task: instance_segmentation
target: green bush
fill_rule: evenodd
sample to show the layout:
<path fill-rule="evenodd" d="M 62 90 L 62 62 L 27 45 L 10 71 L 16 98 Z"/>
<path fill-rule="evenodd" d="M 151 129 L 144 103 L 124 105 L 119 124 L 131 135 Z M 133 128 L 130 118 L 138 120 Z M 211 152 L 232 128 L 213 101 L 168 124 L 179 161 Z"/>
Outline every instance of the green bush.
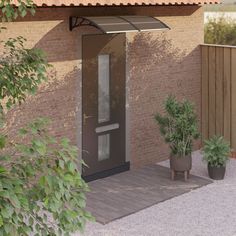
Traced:
<path fill-rule="evenodd" d="M 208 44 L 212 44 L 229 45 L 236 45 L 236 23 L 233 21 L 229 19 L 226 19 L 223 15 L 222 17 L 213 19 L 209 19 L 209 21 L 205 24 L 204 31 L 204 42 Z"/>
<path fill-rule="evenodd" d="M 39 118 L 20 130 L 19 134 L 21 142 L 17 143 L 6 144 L 10 145 L 10 151 L 1 151 L 0 162 L 0 235 L 8 236 L 29 235 L 67 235 L 78 230 L 83 230 L 85 222 L 93 219 L 90 213 L 85 210 L 86 202 L 85 192 L 88 191 L 88 186 L 82 179 L 78 167 L 80 164 L 78 161 L 78 149 L 74 146 L 70 145 L 69 140 L 64 138 L 59 141 L 47 133 L 46 127 L 48 123 L 47 119 Z"/>
<path fill-rule="evenodd" d="M 225 166 L 227 161 L 229 158 L 230 151 L 230 147 L 229 143 L 225 141 L 223 137 L 219 136 L 215 136 L 206 141 L 205 139 L 203 150 L 203 160 L 207 162 L 209 166 L 216 167 L 218 167 Z"/>
<path fill-rule="evenodd" d="M 161 134 L 165 137 L 165 142 L 169 144 L 172 154 L 180 156 L 184 156 L 192 153 L 192 148 L 193 140 L 198 138 L 199 134 L 197 124 L 197 117 L 193 106 L 190 102 L 186 100 L 182 102 L 178 102 L 175 97 L 169 96 L 165 103 L 165 109 L 166 115 L 156 114 L 155 118 L 159 125 Z"/>
<path fill-rule="evenodd" d="M 82 177 L 77 167 L 82 163 L 78 163 L 78 150 L 73 146 L 69 144 L 69 140 L 65 139 L 59 141 L 54 138 L 49 136 L 46 131 L 47 120 L 41 118 L 29 124 L 26 128 L 20 130 L 22 143 L 8 143 L 7 133 L 0 132 L 0 235 L 8 236 L 45 235 L 67 235 L 78 230 L 83 230 L 85 222 L 94 218 L 85 210 L 86 201 L 85 194 L 88 188 Z M 25 41 L 21 36 L 16 39 L 9 39 L 5 44 L 5 50 L 0 61 L 0 106 L 1 122 L 4 126 L 4 113 L 14 106 L 24 102 L 28 94 L 34 94 L 41 83 L 47 79 L 47 68 L 50 66 L 41 50 L 37 49 L 28 49 L 23 46 Z"/>
<path fill-rule="evenodd" d="M 91 220 L 94 218 L 85 210 L 86 202 L 85 194 L 88 190 L 88 187 L 81 177 L 78 167 L 82 164 L 78 162 L 78 151 L 76 147 L 70 144 L 69 140 L 64 138 L 58 140 L 48 134 L 47 129 L 48 119 L 39 118 L 24 127 L 19 132 L 20 137 L 15 139 L 21 142 L 9 142 L 7 135 L 7 131 L 0 130 L 0 235 L 5 236 L 26 236 L 30 235 L 39 236 L 54 236 L 61 235 L 66 236 L 78 230 L 82 231 L 87 220 Z M 50 67 L 42 50 L 34 48 L 30 50 L 24 46 L 25 39 L 20 36 L 15 39 L 9 39 L 4 44 L 4 51 L 0 56 L 0 115 L 1 127 L 4 126 L 4 114 L 15 105 L 19 105 L 24 102 L 27 96 L 35 93 L 42 82 L 47 80 L 47 70 Z M 32 0 L 19 0 L 18 7 L 13 6 L 10 0 L 0 0 L 0 19 L 10 21 L 20 16 L 24 17 L 28 11 L 35 12 Z M 0 27 L 0 33 L 2 33 L 3 27 Z"/>

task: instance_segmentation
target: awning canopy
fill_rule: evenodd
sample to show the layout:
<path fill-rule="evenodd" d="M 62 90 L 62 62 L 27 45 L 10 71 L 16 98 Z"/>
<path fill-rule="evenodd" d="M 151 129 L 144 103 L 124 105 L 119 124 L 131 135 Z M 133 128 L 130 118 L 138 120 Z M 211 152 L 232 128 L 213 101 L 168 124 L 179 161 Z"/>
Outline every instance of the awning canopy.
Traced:
<path fill-rule="evenodd" d="M 103 33 L 110 34 L 114 33 L 131 32 L 141 32 L 145 31 L 162 30 L 170 29 L 168 26 L 158 19 L 151 16 L 105 16 L 101 17 L 70 17 L 70 30 L 72 31 L 74 28 L 84 26 L 92 26 L 97 28 L 103 32 Z"/>

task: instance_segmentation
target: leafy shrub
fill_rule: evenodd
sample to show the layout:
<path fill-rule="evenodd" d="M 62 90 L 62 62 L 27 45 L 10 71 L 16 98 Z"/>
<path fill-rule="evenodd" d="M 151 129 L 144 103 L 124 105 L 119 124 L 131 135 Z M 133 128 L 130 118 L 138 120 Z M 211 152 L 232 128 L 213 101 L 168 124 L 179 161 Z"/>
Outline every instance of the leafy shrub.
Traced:
<path fill-rule="evenodd" d="M 204 31 L 204 39 L 205 43 L 212 44 L 231 45 L 236 45 L 236 23 L 232 20 L 228 19 L 223 16 L 222 17 L 213 19 L 214 18 L 209 19 L 209 21 L 205 24 Z"/>
<path fill-rule="evenodd" d="M 71 145 L 67 139 L 62 139 L 58 142 L 54 137 L 50 136 L 47 132 L 46 125 L 49 123 L 47 119 L 39 118 L 20 130 L 21 143 L 11 143 L 10 153 L 2 151 L 0 157 L 0 235 L 28 235 L 35 232 L 35 235 L 67 235 L 71 232 L 83 229 L 86 220 L 91 220 L 92 216 L 85 210 L 86 201 L 85 194 L 88 189 L 87 185 L 82 179 L 78 167 L 80 163 L 78 163 L 78 151 L 76 147 Z"/>
<path fill-rule="evenodd" d="M 225 141 L 223 137 L 219 136 L 215 136 L 206 141 L 205 139 L 203 150 L 203 160 L 207 162 L 209 166 L 216 167 L 218 167 L 225 166 L 228 159 L 229 159 L 230 147 L 229 143 Z"/>
<path fill-rule="evenodd" d="M 83 230 L 85 222 L 93 219 L 90 213 L 85 210 L 86 201 L 85 194 L 88 189 L 88 187 L 81 177 L 78 167 L 82 163 L 78 163 L 78 152 L 76 147 L 71 145 L 68 139 L 63 138 L 58 140 L 48 134 L 47 129 L 48 119 L 39 118 L 20 130 L 20 137 L 16 140 L 22 140 L 17 143 L 10 143 L 7 137 L 7 133 L 0 132 L 0 235 L 7 236 L 26 236 L 30 235 L 45 236 L 67 235 L 78 230 Z M 47 79 L 47 70 L 49 65 L 43 52 L 39 49 L 29 49 L 24 46 L 25 39 L 21 37 L 14 39 L 10 39 L 4 43 L 4 51 L 0 56 L 0 116 L 1 126 L 4 126 L 4 114 L 11 108 L 24 102 L 28 94 L 34 94 L 41 83 Z M 14 7 L 9 0 L 1 0 L 0 5 L 1 12 L 0 19 L 9 21 L 14 19 L 19 15 L 24 16 L 28 10 L 34 10 L 31 0 L 19 1 L 19 7 Z"/>
<path fill-rule="evenodd" d="M 197 117 L 193 106 L 190 102 L 186 100 L 182 102 L 178 102 L 175 97 L 169 96 L 165 103 L 165 109 L 166 115 L 156 114 L 155 118 L 159 125 L 161 134 L 165 137 L 165 142 L 169 144 L 172 154 L 180 156 L 184 156 L 192 153 L 192 146 L 193 140 L 198 138 L 199 134 L 197 124 Z"/>

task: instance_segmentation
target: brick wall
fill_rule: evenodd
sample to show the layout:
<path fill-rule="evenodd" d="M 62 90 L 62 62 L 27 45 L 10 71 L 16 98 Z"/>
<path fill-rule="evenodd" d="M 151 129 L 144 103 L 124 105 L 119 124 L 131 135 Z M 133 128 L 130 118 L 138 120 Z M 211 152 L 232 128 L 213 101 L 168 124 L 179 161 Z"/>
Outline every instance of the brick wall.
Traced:
<path fill-rule="evenodd" d="M 169 150 L 165 144 L 161 136 L 154 118 L 155 112 L 163 112 L 163 103 L 169 93 L 175 95 L 180 99 L 186 98 L 194 102 L 200 119 L 200 104 L 201 100 L 200 96 L 201 80 L 200 49 L 198 45 L 203 43 L 203 20 L 202 9 L 199 9 L 190 16 L 168 17 L 158 17 L 172 29 L 166 32 L 146 33 L 133 35 L 129 34 L 129 51 L 128 55 L 129 59 L 130 75 L 129 85 L 130 89 L 130 125 L 131 129 L 130 133 L 131 141 L 131 159 L 134 166 L 138 166 L 158 160 L 159 161 L 165 159 L 169 156 Z M 194 146 L 197 148 L 198 144 Z"/>
<path fill-rule="evenodd" d="M 14 109 L 8 113 L 7 128 L 13 138 L 16 128 L 38 116 L 46 116 L 52 119 L 51 132 L 58 136 L 67 136 L 81 148 L 81 34 L 98 32 L 94 29 L 86 28 L 82 30 L 76 29 L 70 32 L 68 28 L 68 16 L 73 15 L 102 15 L 106 13 L 115 15 L 124 14 L 148 14 L 157 16 L 171 27 L 171 31 L 136 34 L 127 33 L 128 54 L 127 52 L 128 61 L 129 115 L 130 154 L 132 166 L 139 166 L 146 163 L 155 162 L 167 158 L 169 152 L 160 135 L 153 118 L 154 112 L 161 112 L 163 108 L 163 101 L 170 92 L 181 98 L 186 97 L 195 102 L 198 112 L 200 112 L 200 53 L 198 45 L 203 42 L 203 18 L 202 9 L 196 6 L 176 6 L 168 7 L 161 6 L 157 7 L 117 7 L 105 8 L 99 7 L 95 8 L 56 8 L 52 9 L 44 8 L 38 9 L 36 16 L 28 17 L 13 23 L 5 23 L 8 29 L 0 34 L 1 40 L 21 35 L 28 39 L 27 46 L 32 47 L 39 47 L 46 51 L 49 61 L 54 67 L 53 72 L 54 76 L 49 79 L 48 83 L 42 85 L 36 96 L 28 98 L 25 104 L 20 107 Z"/>

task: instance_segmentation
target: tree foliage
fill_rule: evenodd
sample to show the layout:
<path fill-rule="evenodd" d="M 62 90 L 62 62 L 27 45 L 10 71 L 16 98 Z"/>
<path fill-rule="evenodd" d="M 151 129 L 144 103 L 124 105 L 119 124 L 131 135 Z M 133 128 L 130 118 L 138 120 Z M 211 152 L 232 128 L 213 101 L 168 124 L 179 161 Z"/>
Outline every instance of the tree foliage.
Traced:
<path fill-rule="evenodd" d="M 20 36 L 15 39 L 11 38 L 6 42 L 4 44 L 4 50 L 2 54 L 0 54 L 0 110 L 2 111 L 5 104 L 8 109 L 9 109 L 13 106 L 11 105 L 20 104 L 26 99 L 26 95 L 30 93 L 34 94 L 39 84 L 47 79 L 47 75 L 46 73 L 47 69 L 50 65 L 48 64 L 45 56 L 42 50 L 35 48 L 31 49 L 25 48 L 24 43 L 27 40 Z"/>
<path fill-rule="evenodd" d="M 193 105 L 189 101 L 185 100 L 182 102 L 177 101 L 175 97 L 169 96 L 165 102 L 165 115 L 158 114 L 154 117 L 159 125 L 161 134 L 164 136 L 166 143 L 169 143 L 172 154 L 180 156 L 184 156 L 189 154 L 192 152 L 192 148 L 193 140 L 198 138 L 200 134 L 199 135 L 197 124 L 197 117 Z"/>
<path fill-rule="evenodd" d="M 85 210 L 86 201 L 85 194 L 88 189 L 88 187 L 81 177 L 78 167 L 82 163 L 78 163 L 78 151 L 76 147 L 70 144 L 70 140 L 63 138 L 59 140 L 49 135 L 47 131 L 48 120 L 43 118 L 39 118 L 19 130 L 19 137 L 15 140 L 22 140 L 19 142 L 11 142 L 8 140 L 7 133 L 0 132 L 0 235 L 7 236 L 28 236 L 26 235 L 48 236 L 67 235 L 78 230 L 83 230 L 86 221 L 93 219 L 90 213 Z M 14 39 L 12 37 L 5 42 L 2 42 L 4 51 L 0 56 L 0 115 L 2 126 L 4 123 L 4 114 L 15 105 L 19 105 L 24 102 L 27 96 L 36 92 L 40 84 L 47 79 L 47 69 L 50 67 L 42 50 L 34 48 L 32 49 L 24 47 L 26 40 L 20 36 Z M 15 19 L 19 16 L 24 17 L 28 11 L 34 14 L 34 6 L 32 0 L 18 1 L 18 7 L 13 7 L 10 0 L 0 0 L 1 18 L 2 21 L 11 21 Z"/>
<path fill-rule="evenodd" d="M 210 44 L 230 45 L 236 45 L 236 23 L 233 21 L 222 16 L 223 17 L 212 19 L 214 18 L 209 19 L 209 21 L 205 24 L 204 31 L 204 39 L 205 43 Z"/>
<path fill-rule="evenodd" d="M 38 86 L 42 81 L 47 79 L 46 69 L 50 66 L 47 62 L 46 58 L 42 50 L 35 48 L 30 49 L 25 47 L 26 39 L 20 36 L 16 38 L 10 38 L 4 42 L 5 41 L 0 41 L 1 45 L 0 45 L 3 50 L 0 54 L 0 127 L 2 127 L 4 118 L 4 106 L 9 109 L 16 104 L 21 104 L 25 100 L 27 93 L 35 93 Z M 17 4 L 17 8 L 13 5 L 11 0 L 0 0 L 0 20 L 4 22 L 5 21 L 10 21 L 14 20 L 19 16 L 23 17 L 29 12 L 34 15 L 35 12 L 35 7 L 32 0 L 20 0 L 13 2 Z M 1 30 L 5 29 L 5 27 L 0 27 L 0 34 Z"/>
<path fill-rule="evenodd" d="M 12 3 L 12 0 L 0 0 L 0 4 L 1 12 L 0 16 L 2 21 L 11 21 L 16 19 L 19 17 L 25 17 L 28 12 L 29 12 L 33 15 L 35 12 L 35 7 L 32 0 L 20 0 L 13 2 L 18 4 L 16 8 Z"/>

